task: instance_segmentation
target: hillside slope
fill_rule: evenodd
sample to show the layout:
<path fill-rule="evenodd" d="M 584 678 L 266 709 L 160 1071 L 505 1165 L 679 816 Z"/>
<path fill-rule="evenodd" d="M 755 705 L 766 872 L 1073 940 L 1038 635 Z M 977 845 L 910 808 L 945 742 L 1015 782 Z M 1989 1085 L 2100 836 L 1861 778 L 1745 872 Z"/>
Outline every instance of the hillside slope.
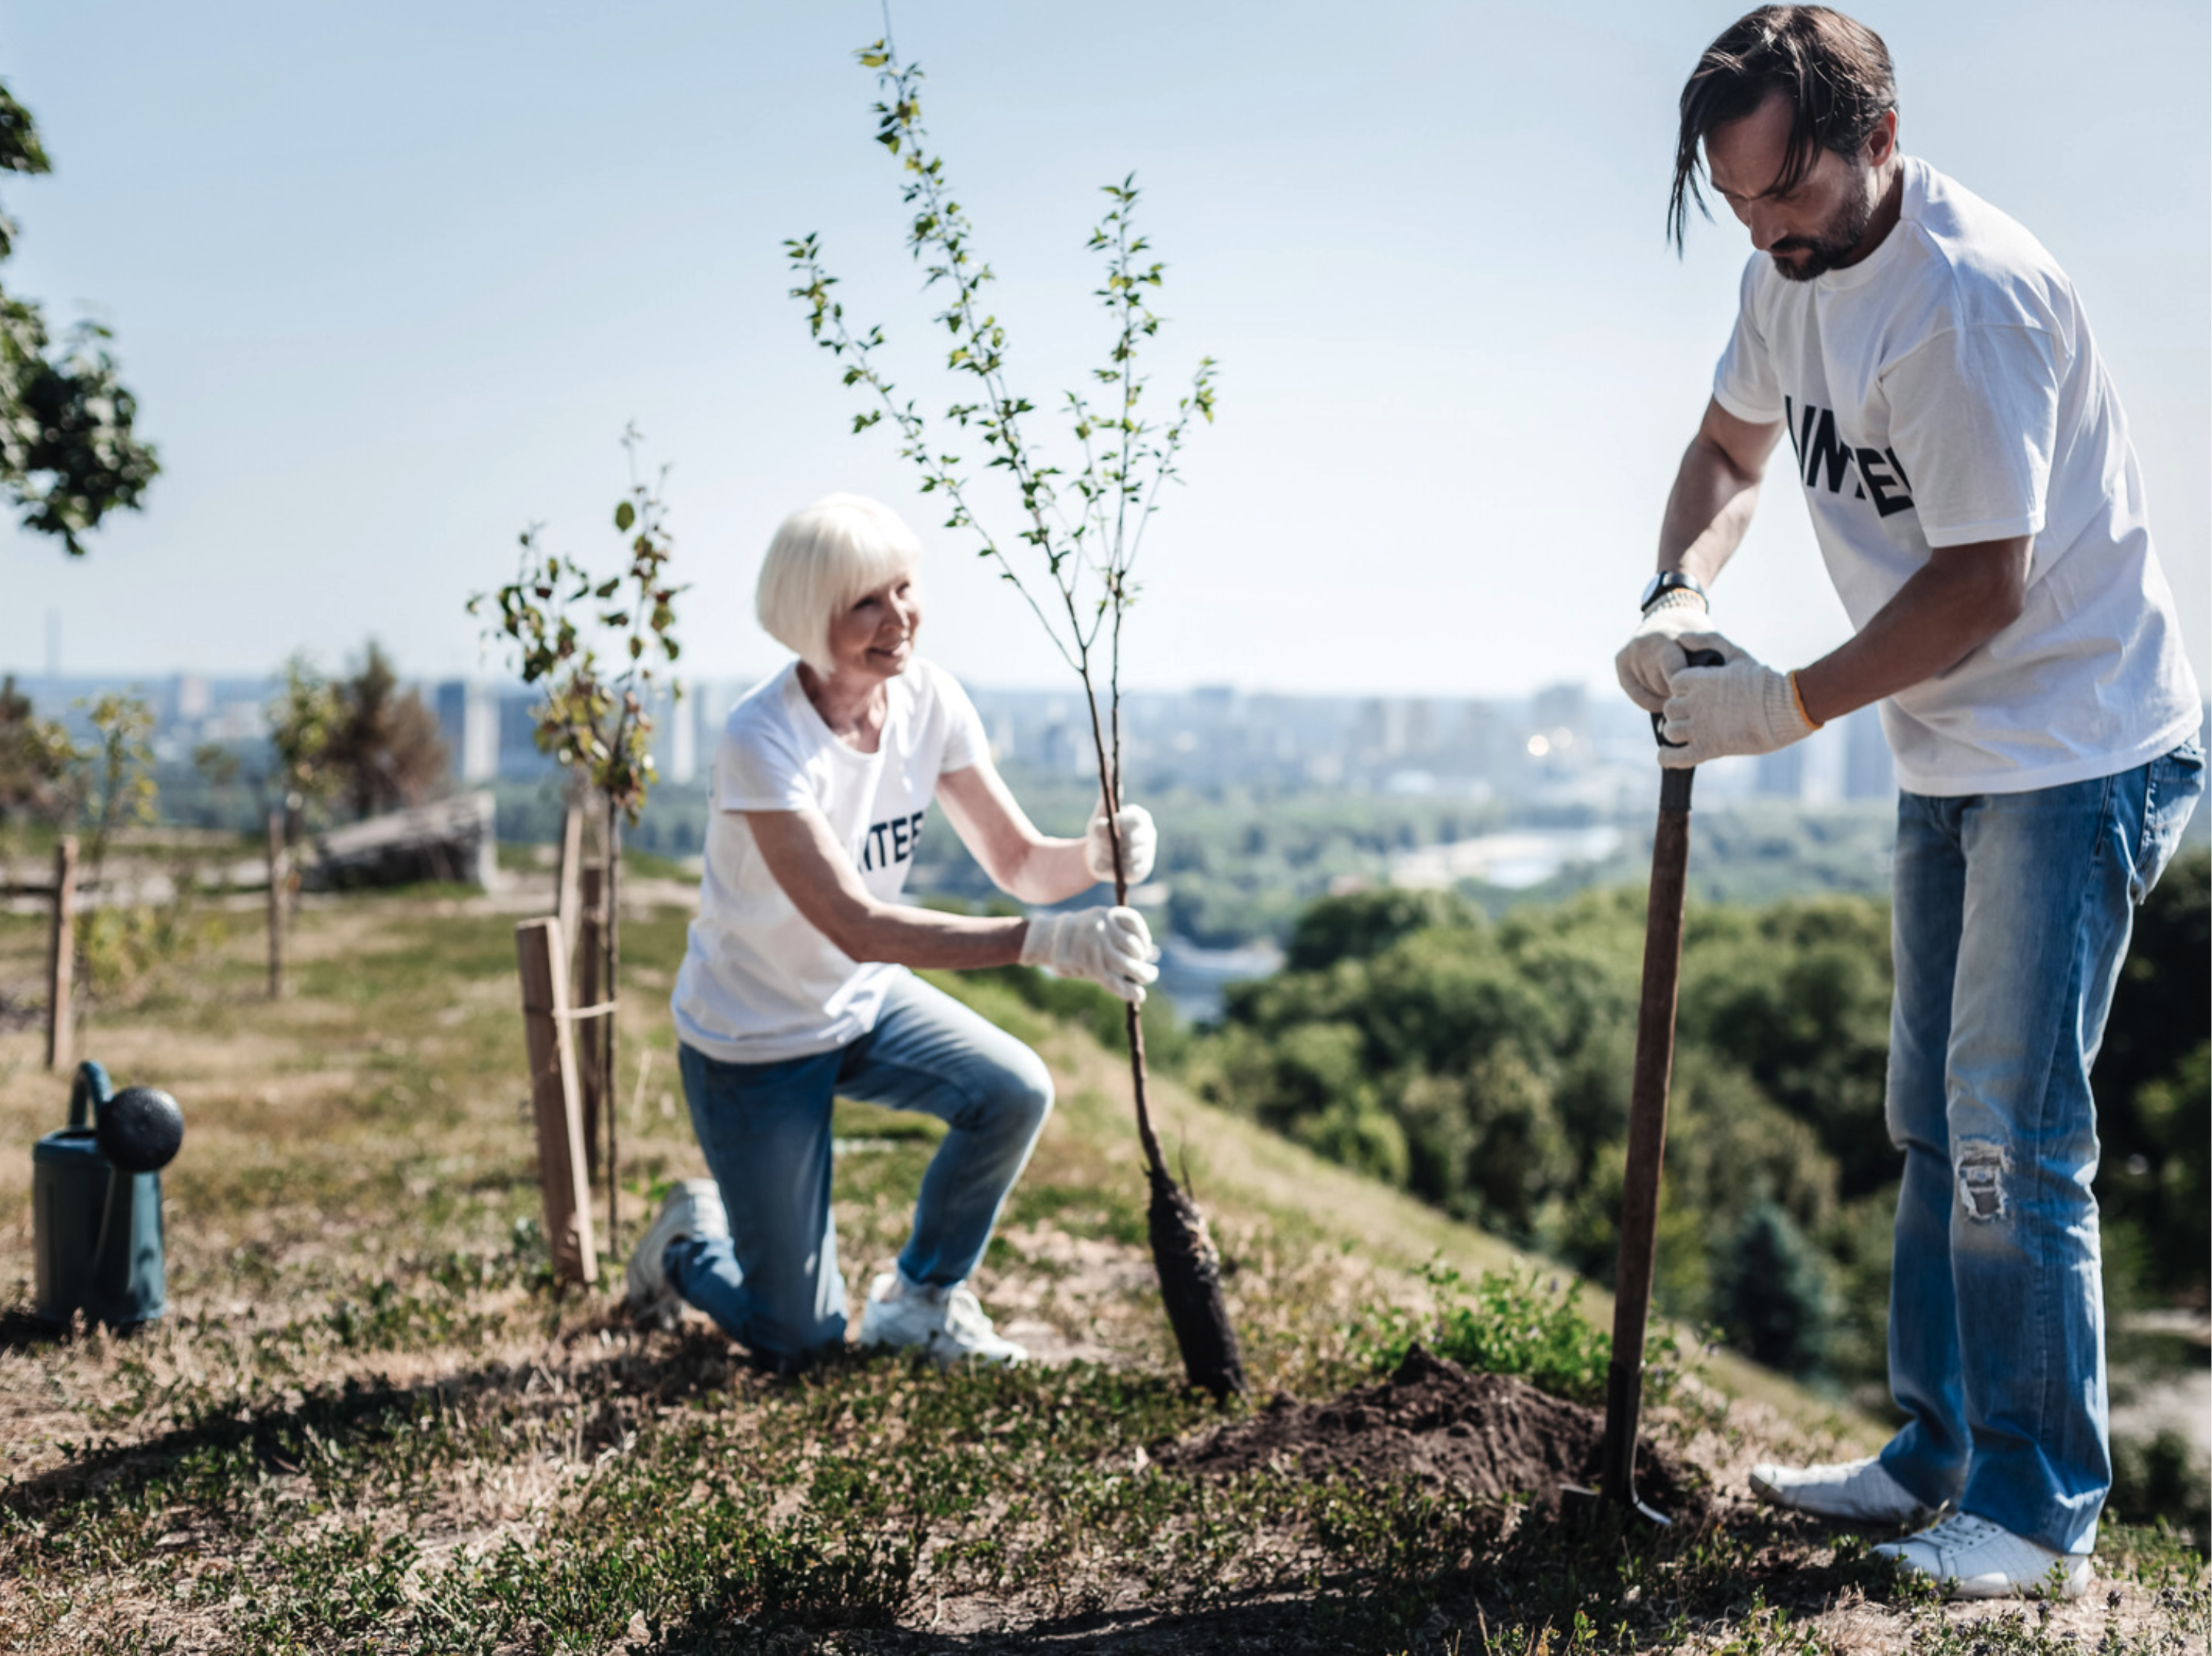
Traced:
<path fill-rule="evenodd" d="M 253 936 L 213 945 L 92 1014 L 79 1046 L 118 1077 L 171 1087 L 188 1113 L 186 1149 L 167 1176 L 172 1316 L 149 1335 L 45 1342 L 30 1331 L 30 1143 L 61 1121 L 66 1089 L 38 1069 L 34 1030 L 0 1034 L 0 1650 L 1355 1649 L 1798 1647 L 1801 1631 L 1860 1649 L 1953 1636 L 1986 1611 L 1942 1611 L 1898 1592 L 1854 1539 L 1727 1500 L 1750 1458 L 1867 1443 L 1867 1428 L 1781 1382 L 1716 1357 L 1656 1429 L 1719 1494 L 1717 1527 L 1632 1550 L 1451 1485 L 1308 1475 L 1282 1465 L 1206 1478 L 1162 1467 L 1152 1453 L 1217 1418 L 1181 1386 L 1152 1287 L 1121 1060 L 989 984 L 971 986 L 982 1010 L 1041 1046 L 1057 1075 L 1060 1103 L 976 1283 L 987 1305 L 1046 1360 L 1012 1374 L 951 1375 L 852 1358 L 793 1383 L 756 1374 L 711 1328 L 633 1333 L 600 1294 L 556 1295 L 544 1280 L 507 913 L 479 899 L 425 895 L 329 902 L 301 917 L 293 997 L 265 1002 Z M 1188 1166 L 1234 1270 L 1228 1285 L 1256 1390 L 1320 1402 L 1376 1378 L 1346 1324 L 1425 1297 L 1407 1271 L 1435 1255 L 1470 1272 L 1519 1267 L 1510 1249 L 1162 1085 L 1163 1138 Z M 653 1184 L 700 1169 L 680 1105 L 663 1001 L 682 947 L 682 913 L 660 910 L 627 926 L 621 1114 L 628 1234 L 649 1213 Z M 934 1124 L 840 1106 L 840 1245 L 856 1293 L 896 1248 Z M 2106 1543 L 2121 1597 L 2021 1624 L 2023 1640 L 2111 1632 L 2125 1645 L 2201 1628 L 2207 1604 L 2179 1549 L 2140 1533 Z M 19 999 L 43 947 L 35 920 L 0 920 L 0 995 Z"/>

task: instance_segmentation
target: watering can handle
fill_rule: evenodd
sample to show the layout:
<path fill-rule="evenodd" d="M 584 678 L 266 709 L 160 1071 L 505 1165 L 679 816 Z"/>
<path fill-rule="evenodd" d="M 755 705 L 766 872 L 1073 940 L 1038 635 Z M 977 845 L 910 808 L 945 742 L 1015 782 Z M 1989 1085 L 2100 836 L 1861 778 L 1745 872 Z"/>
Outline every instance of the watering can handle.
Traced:
<path fill-rule="evenodd" d="M 112 1096 L 112 1083 L 102 1065 L 88 1059 L 79 1065 L 71 1089 L 69 1125 L 72 1128 L 82 1128 L 94 1125 L 93 1118 L 99 1107 L 106 1105 Z"/>

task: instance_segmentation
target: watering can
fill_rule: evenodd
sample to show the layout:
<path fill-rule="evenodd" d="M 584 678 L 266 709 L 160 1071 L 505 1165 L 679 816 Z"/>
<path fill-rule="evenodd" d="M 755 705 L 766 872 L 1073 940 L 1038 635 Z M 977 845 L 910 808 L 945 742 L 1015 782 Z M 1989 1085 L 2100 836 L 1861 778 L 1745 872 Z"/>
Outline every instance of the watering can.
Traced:
<path fill-rule="evenodd" d="M 88 1061 L 79 1066 L 71 1089 L 69 1126 L 41 1137 L 33 1149 L 36 1318 L 66 1325 L 81 1309 L 88 1319 L 124 1329 L 158 1319 L 167 1310 L 161 1169 L 173 1159 L 182 1142 L 183 1123 L 177 1102 L 168 1093 L 143 1086 L 115 1092 L 103 1065 Z"/>

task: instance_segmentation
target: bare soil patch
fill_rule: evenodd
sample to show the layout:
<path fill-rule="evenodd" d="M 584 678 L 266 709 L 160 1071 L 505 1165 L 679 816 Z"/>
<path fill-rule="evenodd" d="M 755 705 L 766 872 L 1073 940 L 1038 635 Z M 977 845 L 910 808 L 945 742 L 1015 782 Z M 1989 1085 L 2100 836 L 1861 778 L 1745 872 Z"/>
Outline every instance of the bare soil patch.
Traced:
<path fill-rule="evenodd" d="M 1201 1475 L 1222 1476 L 1261 1470 L 1297 1471 L 1310 1477 L 1349 1473 L 1380 1480 L 1407 1479 L 1478 1495 L 1520 1496 L 1547 1510 L 1557 1509 L 1562 1483 L 1595 1483 L 1604 1431 L 1603 1412 L 1553 1397 L 1516 1377 L 1472 1373 L 1416 1345 L 1389 1379 L 1319 1404 L 1302 1404 L 1280 1393 L 1259 1415 L 1154 1452 L 1164 1466 Z M 1645 1440 L 1639 1447 L 1639 1493 L 1678 1521 L 1704 1521 L 1713 1509 L 1704 1477 L 1671 1453 Z"/>

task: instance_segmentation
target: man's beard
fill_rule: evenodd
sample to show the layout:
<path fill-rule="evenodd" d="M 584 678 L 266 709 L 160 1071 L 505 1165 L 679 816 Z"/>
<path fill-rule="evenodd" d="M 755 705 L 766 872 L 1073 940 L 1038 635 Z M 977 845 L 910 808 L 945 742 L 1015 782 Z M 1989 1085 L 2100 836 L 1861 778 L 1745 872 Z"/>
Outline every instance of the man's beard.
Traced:
<path fill-rule="evenodd" d="M 1875 203 L 1863 193 L 1854 191 L 1816 234 L 1783 238 L 1767 250 L 1781 276 L 1792 282 L 1809 281 L 1838 267 L 1853 253 L 1872 222 Z M 1790 262 L 1784 255 L 1802 255 L 1799 262 Z"/>

